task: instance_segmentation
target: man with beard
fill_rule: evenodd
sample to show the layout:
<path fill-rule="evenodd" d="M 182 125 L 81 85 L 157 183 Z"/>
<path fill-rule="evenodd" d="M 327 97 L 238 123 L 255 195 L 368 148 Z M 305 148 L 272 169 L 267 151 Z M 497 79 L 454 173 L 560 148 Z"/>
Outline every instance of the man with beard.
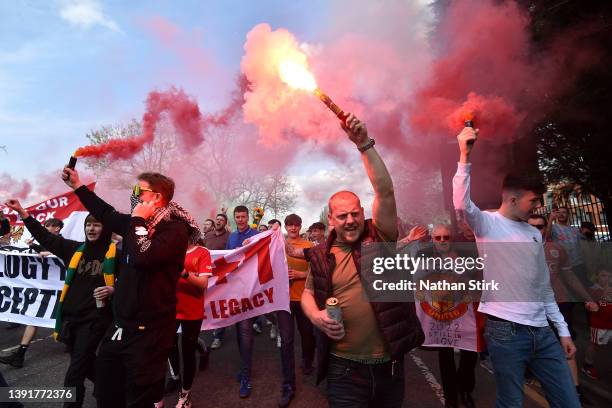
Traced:
<path fill-rule="evenodd" d="M 209 218 L 204 221 L 203 226 L 202 232 L 204 235 L 211 231 L 214 231 L 215 223 L 215 221 Z"/>
<path fill-rule="evenodd" d="M 85 207 L 109 229 L 123 237 L 123 252 L 118 261 L 118 276 L 113 304 L 113 325 L 104 336 L 96 363 L 97 380 L 94 392 L 99 408 L 136 407 L 152 407 L 155 402 L 161 400 L 168 356 L 173 345 L 176 328 L 176 285 L 183 267 L 188 242 L 196 243 L 200 236 L 200 232 L 194 219 L 177 204 L 171 201 L 175 185 L 173 180 L 159 173 L 141 173 L 131 194 L 132 214 L 119 213 L 81 183 L 77 171 L 64 167 L 62 178 L 75 192 Z"/>
<path fill-rule="evenodd" d="M 62 260 L 67 267 L 65 282 L 56 316 L 56 323 L 54 337 L 67 344 L 70 352 L 70 363 L 64 379 L 64 387 L 76 387 L 76 402 L 65 403 L 64 407 L 82 407 L 85 391 L 84 382 L 86 377 L 95 382 L 94 373 L 94 362 L 97 348 L 112 319 L 110 308 L 105 305 L 106 301 L 113 293 L 116 248 L 111 239 L 111 231 L 90 214 L 85 220 L 85 229 L 86 239 L 85 243 L 70 240 L 49 231 L 27 212 L 16 199 L 10 199 L 4 204 L 17 212 L 32 235 L 44 248 Z"/>
<path fill-rule="evenodd" d="M 209 250 L 224 250 L 226 246 L 230 233 L 226 228 L 227 222 L 227 216 L 223 213 L 217 214 L 214 226 L 214 229 L 204 234 L 203 245 Z"/>
<path fill-rule="evenodd" d="M 362 268 L 362 259 L 365 265 L 374 251 L 362 248 L 372 248 L 375 243 L 395 242 L 398 236 L 396 204 L 392 180 L 384 163 L 374 147 L 374 140 L 369 138 L 365 124 L 351 114 L 342 125 L 349 138 L 357 147 L 375 194 L 372 209 L 373 220 L 365 220 L 364 210 L 357 195 L 349 191 L 336 192 L 329 200 L 328 222 L 332 229 L 326 242 L 308 251 L 310 271 L 307 278 L 301 301 L 304 313 L 318 329 L 317 354 L 317 384 L 327 375 L 327 391 L 329 406 L 334 407 L 374 406 L 379 407 L 401 407 L 404 397 L 404 354 L 423 342 L 424 336 L 416 315 L 414 302 L 407 303 L 369 302 L 365 287 L 375 276 L 371 269 Z M 342 312 L 343 324 L 329 317 L 326 311 L 326 300 L 332 297 L 336 298 Z"/>
<path fill-rule="evenodd" d="M 227 229 L 227 217 L 225 213 L 220 213 L 216 215 L 214 230 L 205 234 L 203 241 L 203 246 L 210 250 L 225 250 L 230 233 Z M 225 329 L 226 328 L 221 328 L 213 330 L 213 340 L 210 346 L 211 349 L 219 349 L 222 345 Z"/>

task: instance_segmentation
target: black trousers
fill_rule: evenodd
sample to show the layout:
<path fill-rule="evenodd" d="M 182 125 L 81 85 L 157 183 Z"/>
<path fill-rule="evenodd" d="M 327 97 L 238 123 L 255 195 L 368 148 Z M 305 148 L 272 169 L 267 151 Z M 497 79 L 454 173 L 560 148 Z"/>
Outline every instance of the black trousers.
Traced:
<path fill-rule="evenodd" d="M 75 402 L 65 402 L 63 407 L 78 408 L 82 407 L 85 393 L 85 388 L 84 384 L 86 377 L 95 383 L 94 367 L 97 349 L 110 323 L 110 315 L 108 316 L 101 316 L 99 320 L 95 320 L 82 323 L 78 323 L 71 326 L 72 340 L 68 346 L 70 353 L 70 363 L 67 371 L 65 375 L 64 387 L 76 387 Z"/>
<path fill-rule="evenodd" d="M 465 350 L 460 350 L 460 359 L 458 368 L 456 367 L 453 348 L 441 348 L 438 353 L 439 357 L 439 366 L 445 399 L 457 405 L 459 392 L 466 392 L 470 393 L 474 390 L 475 384 L 475 368 L 479 353 Z"/>
<path fill-rule="evenodd" d="M 315 351 L 315 343 L 314 329 L 311 321 L 307 318 L 302 309 L 299 301 L 290 301 L 290 307 L 291 313 L 294 317 L 296 321 L 298 330 L 300 334 L 302 345 L 302 363 L 303 367 L 310 368 L 313 363 Z"/>
<path fill-rule="evenodd" d="M 181 344 L 183 363 L 182 387 L 186 390 L 190 390 L 192 385 L 195 374 L 196 362 L 196 348 L 198 341 L 198 337 L 201 330 L 202 319 L 197 320 L 176 320 L 176 328 L 181 327 Z M 175 336 L 174 344 L 169 359 L 174 375 L 179 375 L 180 369 L 178 342 L 178 332 Z"/>
<path fill-rule="evenodd" d="M 175 321 L 154 329 L 138 330 L 122 330 L 120 339 L 117 335 L 117 327 L 112 325 L 102 341 L 96 363 L 96 373 L 95 394 L 98 408 L 121 408 L 125 407 L 136 408 L 151 408 L 155 402 L 160 401 L 163 397 L 163 388 L 168 358 L 173 345 L 176 330 Z"/>

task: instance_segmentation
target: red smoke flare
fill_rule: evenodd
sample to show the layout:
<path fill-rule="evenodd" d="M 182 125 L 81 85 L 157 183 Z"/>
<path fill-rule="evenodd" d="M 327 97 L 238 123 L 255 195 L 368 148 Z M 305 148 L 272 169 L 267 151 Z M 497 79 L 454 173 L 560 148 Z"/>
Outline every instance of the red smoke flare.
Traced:
<path fill-rule="evenodd" d="M 23 200 L 25 200 L 28 196 L 32 190 L 31 184 L 26 180 L 17 180 L 12 177 L 6 173 L 0 173 L 0 197 L 6 198 L 13 197 Z"/>
<path fill-rule="evenodd" d="M 104 144 L 81 147 L 75 152 L 75 156 L 82 157 L 99 157 L 108 155 L 115 159 L 127 159 L 142 150 L 143 146 L 153 141 L 156 128 L 161 118 L 163 113 L 167 113 L 184 148 L 198 146 L 203 140 L 202 117 L 198 105 L 183 91 L 173 87 L 165 92 L 153 91 L 149 93 L 146 103 L 147 110 L 143 116 L 143 132 L 142 136 L 126 139 L 111 139 Z"/>

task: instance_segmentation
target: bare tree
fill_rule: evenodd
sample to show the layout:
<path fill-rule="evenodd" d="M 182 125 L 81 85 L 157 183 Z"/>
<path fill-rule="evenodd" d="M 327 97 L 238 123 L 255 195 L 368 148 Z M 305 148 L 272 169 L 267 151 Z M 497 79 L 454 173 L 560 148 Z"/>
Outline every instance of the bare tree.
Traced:
<path fill-rule="evenodd" d="M 159 124 L 154 140 L 149 144 L 144 145 L 142 150 L 130 159 L 122 160 L 110 159 L 105 157 L 84 159 L 87 165 L 100 181 L 107 182 L 110 187 L 121 189 L 131 187 L 135 176 L 144 171 L 152 171 L 162 173 L 167 171 L 175 152 L 176 142 L 172 126 L 163 119 Z M 140 136 L 142 132 L 142 126 L 140 122 L 134 119 L 126 125 L 115 125 L 103 126 L 97 130 L 93 130 L 85 136 L 93 144 L 104 144 L 110 139 L 123 139 Z"/>

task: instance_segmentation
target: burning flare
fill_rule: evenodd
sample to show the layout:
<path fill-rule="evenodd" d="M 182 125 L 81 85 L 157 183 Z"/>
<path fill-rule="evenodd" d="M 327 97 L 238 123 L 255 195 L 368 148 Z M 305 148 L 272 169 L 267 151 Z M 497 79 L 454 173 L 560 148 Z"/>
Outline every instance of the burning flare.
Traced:
<path fill-rule="evenodd" d="M 313 74 L 308 69 L 304 60 L 302 63 L 292 59 L 284 59 L 279 64 L 279 72 L 281 80 L 291 87 L 308 91 L 313 92 L 318 88 Z"/>
<path fill-rule="evenodd" d="M 279 73 L 281 80 L 291 87 L 297 89 L 305 90 L 314 94 L 341 120 L 344 121 L 348 115 L 334 103 L 332 99 L 317 87 L 316 81 L 313 74 L 308 70 L 306 58 L 304 54 L 298 53 L 290 57 L 284 58 L 279 64 Z"/>

